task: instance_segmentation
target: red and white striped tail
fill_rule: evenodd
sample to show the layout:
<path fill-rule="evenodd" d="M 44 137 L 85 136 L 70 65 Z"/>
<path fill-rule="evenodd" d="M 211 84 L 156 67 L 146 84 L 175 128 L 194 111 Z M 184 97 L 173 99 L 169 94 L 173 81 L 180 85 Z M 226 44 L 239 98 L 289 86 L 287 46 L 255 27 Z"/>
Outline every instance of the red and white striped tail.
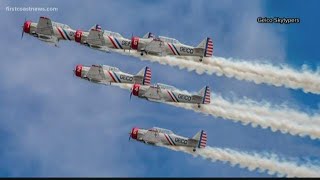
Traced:
<path fill-rule="evenodd" d="M 207 57 L 211 57 L 213 54 L 213 43 L 212 39 L 208 37 L 207 40 L 205 49 L 205 53 L 204 56 Z"/>
<path fill-rule="evenodd" d="M 210 102 L 211 99 L 210 90 L 209 86 L 206 86 L 204 95 L 203 104 L 210 104 L 211 100 Z"/>
<path fill-rule="evenodd" d="M 143 82 L 143 85 L 149 85 L 151 82 L 151 75 L 152 77 L 151 69 L 148 67 L 146 67 L 145 70 Z"/>
<path fill-rule="evenodd" d="M 198 148 L 205 148 L 207 143 L 207 136 L 206 132 L 202 130 L 201 133 L 200 137 L 199 142 Z"/>

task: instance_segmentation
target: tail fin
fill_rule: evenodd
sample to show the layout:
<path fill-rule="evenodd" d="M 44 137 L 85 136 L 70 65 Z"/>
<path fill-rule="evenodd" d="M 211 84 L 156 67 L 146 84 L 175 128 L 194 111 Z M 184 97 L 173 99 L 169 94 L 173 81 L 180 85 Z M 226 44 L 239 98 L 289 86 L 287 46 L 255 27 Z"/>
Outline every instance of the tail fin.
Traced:
<path fill-rule="evenodd" d="M 142 82 L 143 85 L 149 85 L 151 82 L 151 74 L 152 76 L 151 69 L 148 67 L 146 67 L 142 69 L 136 74 L 136 76 L 140 76 L 143 77 Z"/>
<path fill-rule="evenodd" d="M 198 132 L 192 139 L 198 140 L 198 144 L 197 147 L 200 148 L 205 148 L 207 143 L 207 135 L 205 131 L 202 130 Z"/>
<path fill-rule="evenodd" d="M 211 38 L 208 37 L 202 41 L 197 47 L 198 48 L 204 49 L 205 50 L 204 53 L 204 57 L 211 57 L 213 54 L 213 42 Z"/>
<path fill-rule="evenodd" d="M 202 104 L 210 104 L 211 100 L 210 102 L 211 99 L 210 90 L 209 86 L 206 86 L 199 91 L 200 96 L 201 96 L 203 97 L 202 102 Z"/>
<path fill-rule="evenodd" d="M 153 38 L 154 38 L 154 37 L 153 33 L 149 32 L 147 33 L 143 36 L 144 39 Z"/>

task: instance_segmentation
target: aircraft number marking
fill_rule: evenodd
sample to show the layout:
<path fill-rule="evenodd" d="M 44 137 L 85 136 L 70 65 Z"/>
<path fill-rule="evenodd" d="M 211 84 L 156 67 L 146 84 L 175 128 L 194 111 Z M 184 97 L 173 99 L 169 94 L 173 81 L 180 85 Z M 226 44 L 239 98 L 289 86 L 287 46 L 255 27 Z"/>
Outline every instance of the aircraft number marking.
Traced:
<path fill-rule="evenodd" d="M 133 134 L 136 135 L 138 130 L 136 129 L 134 129 Z"/>
<path fill-rule="evenodd" d="M 134 39 L 133 44 L 133 45 L 137 46 L 138 44 L 138 39 Z"/>
<path fill-rule="evenodd" d="M 78 38 L 82 37 L 81 36 L 81 32 L 79 31 L 77 31 L 75 36 Z"/>
<path fill-rule="evenodd" d="M 81 67 L 79 66 L 77 66 L 77 70 L 76 71 L 80 73 L 81 69 Z"/>

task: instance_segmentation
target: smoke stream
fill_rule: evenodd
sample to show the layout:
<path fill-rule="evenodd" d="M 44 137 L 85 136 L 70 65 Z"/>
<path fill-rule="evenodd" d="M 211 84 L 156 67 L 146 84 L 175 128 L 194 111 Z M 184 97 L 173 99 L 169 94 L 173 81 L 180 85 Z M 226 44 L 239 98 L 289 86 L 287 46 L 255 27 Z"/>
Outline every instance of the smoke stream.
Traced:
<path fill-rule="evenodd" d="M 244 125 L 252 124 L 250 125 L 253 127 L 261 126 L 263 129 L 270 128 L 273 132 L 278 131 L 284 133 L 288 133 L 292 135 L 298 135 L 302 137 L 308 136 L 312 139 L 320 138 L 320 118 L 317 114 L 313 116 L 284 107 L 283 108 L 275 107 L 271 107 L 267 104 L 262 104 L 256 103 L 251 100 L 247 99 L 239 100 L 235 100 L 238 102 L 233 102 L 223 99 L 222 97 L 212 93 L 212 100 L 211 104 L 202 104 L 199 109 L 196 104 L 179 103 L 165 102 L 167 104 L 186 109 L 191 110 L 216 117 L 220 117 L 224 119 L 232 120 L 236 122 L 240 122 Z M 132 85 L 120 84 L 115 85 L 125 89 L 131 89 Z"/>
<path fill-rule="evenodd" d="M 242 168 L 246 168 L 250 171 L 258 170 L 260 172 L 266 172 L 270 175 L 276 175 L 280 177 L 284 176 L 289 177 L 320 177 L 320 167 L 316 166 L 309 163 L 302 165 L 298 165 L 296 162 L 283 160 L 274 154 L 264 153 L 263 154 L 242 152 L 226 148 L 207 147 L 203 149 L 199 149 L 198 148 L 196 152 L 192 152 L 191 148 L 183 147 L 178 147 L 159 145 L 175 151 L 180 151 L 191 154 L 195 156 L 200 156 L 206 159 L 212 160 L 213 162 L 217 160 L 223 162 L 228 162 L 232 166 L 238 165 Z"/>
<path fill-rule="evenodd" d="M 305 93 L 309 93 L 320 94 L 320 71 L 313 72 L 310 70 L 308 70 L 304 65 L 302 70 L 298 71 L 291 68 L 283 65 L 279 67 L 273 66 L 270 64 L 260 64 L 246 61 L 242 60 L 237 60 L 230 58 L 217 57 L 207 58 L 203 58 L 203 62 L 197 62 L 199 58 L 197 57 L 179 57 L 165 56 L 163 57 L 148 55 L 141 56 L 138 52 L 132 50 L 130 53 L 127 50 L 126 52 L 119 50 L 111 50 L 121 54 L 135 57 L 141 60 L 147 60 L 153 62 L 157 62 L 164 65 L 176 66 L 182 69 L 186 69 L 189 71 L 196 71 L 196 73 L 201 74 L 206 73 L 210 75 L 215 74 L 219 76 L 225 75 L 230 78 L 233 77 L 239 80 L 245 80 L 253 82 L 257 84 L 264 83 L 271 85 L 278 86 L 276 87 L 283 86 L 287 88 L 298 89 L 302 89 Z"/>
<path fill-rule="evenodd" d="M 288 119 L 286 117 L 284 114 L 278 117 L 273 114 L 274 112 L 266 110 L 261 113 L 260 111 L 255 112 L 255 109 L 259 109 L 259 107 L 252 107 L 245 104 L 240 105 L 229 102 L 222 99 L 215 99 L 213 103 L 206 105 L 202 105 L 202 107 L 198 109 L 197 105 L 190 104 L 174 103 L 166 103 L 168 104 L 197 112 L 200 112 L 207 115 L 211 115 L 215 117 L 220 117 L 224 119 L 228 119 L 232 120 L 236 122 L 240 121 L 244 125 L 252 124 L 250 125 L 253 127 L 261 126 L 263 129 L 270 128 L 273 132 L 278 131 L 284 133 L 288 133 L 292 135 L 298 135 L 302 137 L 308 135 L 313 139 L 320 138 L 320 127 L 313 125 L 309 123 L 304 124 L 300 124 L 296 121 L 294 116 Z M 287 116 L 290 117 L 290 115 Z"/>

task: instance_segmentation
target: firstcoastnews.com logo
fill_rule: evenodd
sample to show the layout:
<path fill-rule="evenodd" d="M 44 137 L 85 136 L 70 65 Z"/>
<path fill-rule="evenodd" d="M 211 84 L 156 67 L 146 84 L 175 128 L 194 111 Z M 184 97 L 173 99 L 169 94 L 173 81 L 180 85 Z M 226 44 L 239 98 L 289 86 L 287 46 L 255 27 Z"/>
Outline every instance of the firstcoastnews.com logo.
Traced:
<path fill-rule="evenodd" d="M 42 11 L 53 12 L 58 11 L 58 8 L 56 7 L 12 7 L 8 6 L 4 9 L 6 9 L 6 11 L 11 12 L 44 12 Z"/>
<path fill-rule="evenodd" d="M 300 18 L 294 18 L 278 17 L 258 17 L 257 20 L 258 23 L 274 23 L 283 24 L 300 23 Z"/>

